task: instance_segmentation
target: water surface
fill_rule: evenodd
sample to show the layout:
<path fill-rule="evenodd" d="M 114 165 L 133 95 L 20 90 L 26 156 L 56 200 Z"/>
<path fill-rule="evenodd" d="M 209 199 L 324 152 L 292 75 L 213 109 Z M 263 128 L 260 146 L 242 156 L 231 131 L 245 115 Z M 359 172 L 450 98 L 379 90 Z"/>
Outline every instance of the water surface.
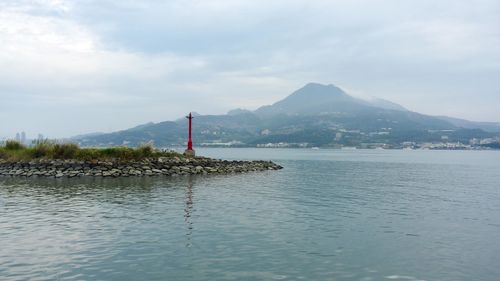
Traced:
<path fill-rule="evenodd" d="M 0 178 L 0 280 L 433 280 L 498 280 L 500 273 L 500 153 L 473 151 L 420 151 L 245 149 L 203 149 L 199 154 L 230 159 L 272 159 L 284 166 L 284 170 L 236 175 L 165 178 L 75 179 L 30 179 Z"/>

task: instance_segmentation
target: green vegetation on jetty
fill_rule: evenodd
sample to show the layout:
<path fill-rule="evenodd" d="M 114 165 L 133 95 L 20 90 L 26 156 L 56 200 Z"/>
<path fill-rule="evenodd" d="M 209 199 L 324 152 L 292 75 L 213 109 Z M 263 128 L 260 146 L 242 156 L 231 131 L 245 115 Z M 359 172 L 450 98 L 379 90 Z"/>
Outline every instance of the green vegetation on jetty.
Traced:
<path fill-rule="evenodd" d="M 21 177 L 52 177 L 56 178 L 67 177 L 116 177 L 145 176 L 172 176 L 202 174 L 228 174 L 282 169 L 282 167 L 270 161 L 231 161 L 199 157 L 188 157 L 175 152 L 158 150 L 150 145 L 144 145 L 137 148 L 120 147 L 108 148 L 82 148 L 74 144 L 63 144 L 47 142 L 40 142 L 28 147 L 14 141 L 8 141 L 0 146 L 0 176 Z"/>
<path fill-rule="evenodd" d="M 89 161 L 92 160 L 138 160 L 148 158 L 169 157 L 182 157 L 181 154 L 171 151 L 164 151 L 156 149 L 151 145 L 143 145 L 137 148 L 122 147 L 102 148 L 80 148 L 78 145 L 70 143 L 55 143 L 47 141 L 41 141 L 36 143 L 32 146 L 28 147 L 16 141 L 9 140 L 0 146 L 0 159 L 11 161 L 28 161 L 38 159 L 51 160 L 68 159 Z"/>

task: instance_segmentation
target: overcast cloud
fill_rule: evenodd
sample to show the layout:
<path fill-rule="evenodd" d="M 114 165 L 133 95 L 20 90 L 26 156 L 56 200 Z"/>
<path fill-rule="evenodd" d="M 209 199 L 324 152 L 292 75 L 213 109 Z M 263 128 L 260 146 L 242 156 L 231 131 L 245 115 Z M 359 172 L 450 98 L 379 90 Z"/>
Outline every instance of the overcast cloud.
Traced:
<path fill-rule="evenodd" d="M 356 96 L 375 96 L 392 100 L 412 110 L 433 115 L 447 115 L 481 121 L 500 121 L 500 2 L 496 0 L 461 1 L 453 0 L 404 1 L 398 0 L 365 1 L 221 0 L 138 1 L 124 0 L 86 0 L 76 1 L 54 0 L 21 1 L 0 0 L 0 137 L 13 137 L 17 131 L 25 131 L 32 137 L 39 132 L 55 138 L 90 132 L 120 130 L 150 121 L 156 122 L 175 119 L 190 111 L 206 114 L 221 114 L 238 107 L 251 109 L 277 101 L 308 82 L 334 83 Z"/>

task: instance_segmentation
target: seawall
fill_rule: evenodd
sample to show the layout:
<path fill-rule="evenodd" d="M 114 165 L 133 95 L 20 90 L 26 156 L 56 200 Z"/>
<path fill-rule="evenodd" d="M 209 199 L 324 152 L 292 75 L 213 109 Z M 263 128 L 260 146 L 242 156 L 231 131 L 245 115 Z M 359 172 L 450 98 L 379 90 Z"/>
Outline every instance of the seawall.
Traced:
<path fill-rule="evenodd" d="M 41 160 L 8 162 L 10 161 L 0 160 L 0 176 L 21 177 L 53 177 L 57 178 L 68 177 L 130 177 L 153 176 L 171 176 L 197 174 L 224 174 L 249 172 L 282 169 L 282 167 L 270 161 L 235 161 L 223 160 L 199 157 L 195 158 L 169 158 L 161 157 L 159 158 L 150 158 L 132 161 L 108 160 L 83 161 L 77 160 Z"/>

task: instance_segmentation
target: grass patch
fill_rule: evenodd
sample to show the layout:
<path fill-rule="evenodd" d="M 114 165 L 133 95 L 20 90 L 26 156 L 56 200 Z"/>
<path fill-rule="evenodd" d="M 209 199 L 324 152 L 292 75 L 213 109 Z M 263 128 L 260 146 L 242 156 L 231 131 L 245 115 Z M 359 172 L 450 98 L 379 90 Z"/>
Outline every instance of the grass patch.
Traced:
<path fill-rule="evenodd" d="M 81 148 L 77 145 L 72 143 L 62 144 L 43 141 L 36 143 L 31 147 L 27 147 L 15 141 L 7 141 L 4 145 L 0 146 L 0 159 L 11 161 L 27 161 L 37 159 L 69 159 L 90 161 L 93 160 L 139 160 L 147 158 L 162 157 L 181 157 L 182 155 L 176 152 L 159 150 L 150 145 L 144 145 L 137 148 L 122 147 L 102 148 Z"/>
<path fill-rule="evenodd" d="M 7 140 L 5 144 L 5 149 L 9 151 L 15 151 L 25 149 L 26 147 L 22 144 L 16 141 L 12 140 Z"/>

